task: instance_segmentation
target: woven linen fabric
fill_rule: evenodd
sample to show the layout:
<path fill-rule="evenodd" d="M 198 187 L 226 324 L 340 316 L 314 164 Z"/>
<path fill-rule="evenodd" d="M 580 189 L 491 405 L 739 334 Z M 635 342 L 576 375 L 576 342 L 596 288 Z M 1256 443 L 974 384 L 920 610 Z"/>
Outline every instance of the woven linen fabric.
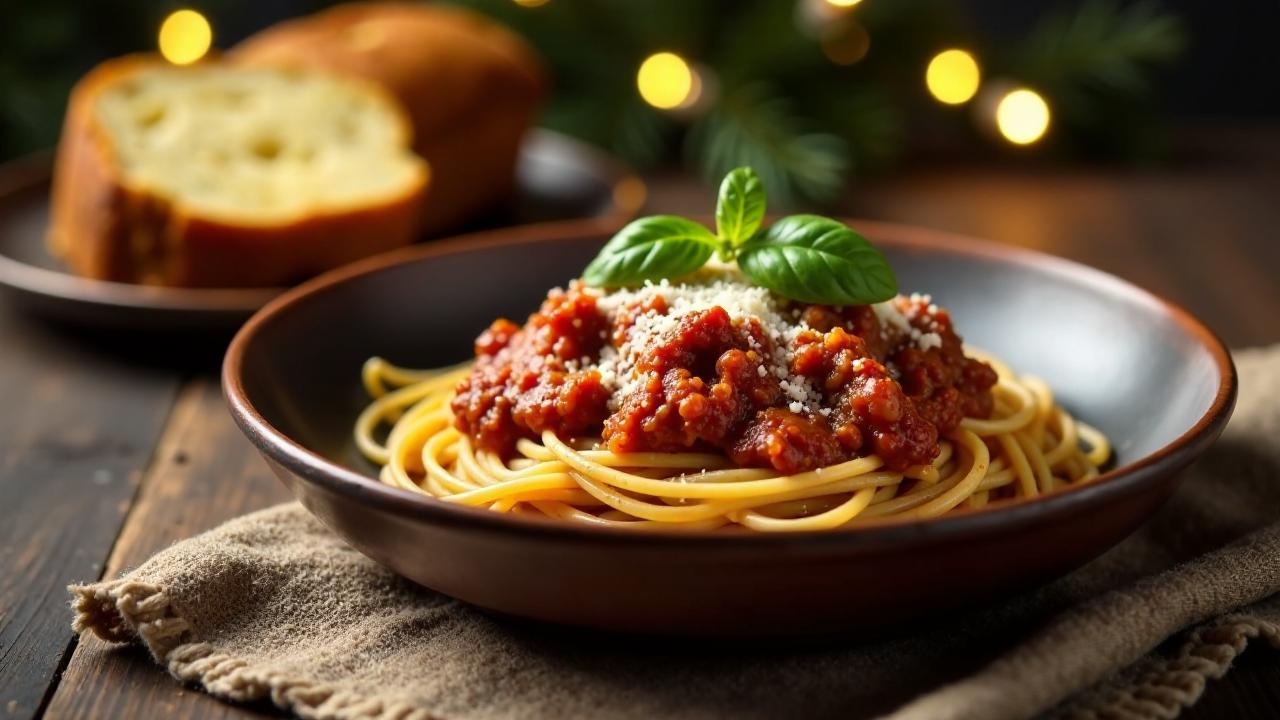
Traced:
<path fill-rule="evenodd" d="M 416 586 L 357 553 L 293 503 L 245 516 L 166 550 L 118 579 L 72 588 L 76 629 L 116 642 L 141 642 L 177 678 L 233 702 L 269 700 L 303 718 L 455 720 L 556 717 L 641 718 L 890 717 L 896 720 L 994 720 L 1037 717 L 1170 718 L 1198 699 L 1207 681 L 1222 675 L 1251 639 L 1260 638 L 1280 649 L 1280 357 L 1279 348 L 1239 352 L 1240 398 L 1234 418 L 1206 458 L 1189 470 L 1175 496 L 1135 534 L 1085 567 L 1035 590 L 898 629 L 891 638 L 871 641 L 846 636 L 821 644 L 773 648 L 699 640 L 648 640 L 495 619 L 459 602 Z"/>

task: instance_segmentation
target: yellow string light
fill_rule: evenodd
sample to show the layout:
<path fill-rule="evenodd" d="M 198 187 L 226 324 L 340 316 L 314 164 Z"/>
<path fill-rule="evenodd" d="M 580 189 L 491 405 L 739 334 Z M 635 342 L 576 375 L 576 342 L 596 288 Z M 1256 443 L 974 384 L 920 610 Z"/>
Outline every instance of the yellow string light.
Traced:
<path fill-rule="evenodd" d="M 1045 135 L 1050 123 L 1051 112 L 1048 105 L 1042 96 L 1030 89 L 1020 88 L 1007 93 L 999 102 L 996 109 L 996 125 L 1001 135 L 1010 142 L 1019 145 L 1027 145 L 1035 142 Z"/>
<path fill-rule="evenodd" d="M 926 69 L 926 85 L 930 93 L 940 102 L 953 105 L 962 104 L 972 99 L 977 92 L 980 84 L 981 74 L 976 60 L 971 53 L 960 49 L 950 49 L 939 53 L 933 57 Z"/>
<path fill-rule="evenodd" d="M 827 3 L 832 6 L 838 8 L 851 8 L 861 3 L 863 0 L 826 0 Z"/>
<path fill-rule="evenodd" d="M 524 7 L 533 8 L 540 7 L 546 4 L 550 0 L 513 0 L 515 3 Z"/>
<path fill-rule="evenodd" d="M 175 65 L 185 65 L 198 61 L 207 53 L 212 44 L 212 29 L 207 19 L 197 11 L 190 9 L 182 9 L 174 12 L 167 16 L 160 27 L 158 38 L 159 51 L 164 58 Z"/>
<path fill-rule="evenodd" d="M 675 109 L 689 104 L 691 99 L 695 99 L 695 92 L 699 84 L 694 71 L 688 62 L 677 54 L 669 52 L 661 52 L 651 55 L 643 61 L 637 73 L 637 88 L 643 100 L 658 109 Z"/>

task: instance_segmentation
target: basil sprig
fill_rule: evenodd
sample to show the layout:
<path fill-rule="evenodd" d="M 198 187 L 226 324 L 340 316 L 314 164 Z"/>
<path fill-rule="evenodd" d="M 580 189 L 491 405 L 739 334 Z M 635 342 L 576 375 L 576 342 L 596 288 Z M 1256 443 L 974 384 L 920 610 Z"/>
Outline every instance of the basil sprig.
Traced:
<path fill-rule="evenodd" d="M 742 167 L 733 170 L 725 176 L 720 187 L 715 215 L 718 235 L 731 247 L 742 245 L 755 234 L 764 219 L 766 204 L 766 197 L 761 180 L 751 168 Z"/>
<path fill-rule="evenodd" d="M 793 215 L 778 220 L 759 237 L 752 240 L 738 251 L 737 261 L 742 272 L 754 282 L 790 299 L 806 302 L 835 305 L 854 305 L 881 302 L 897 295 L 896 279 L 884 255 L 860 235 L 838 221 L 815 215 Z"/>
<path fill-rule="evenodd" d="M 640 283 L 647 279 L 652 280 L 682 276 L 702 267 L 716 250 L 717 238 L 703 225 L 685 218 L 669 215 L 659 215 L 636 220 L 625 227 L 612 238 L 584 271 L 583 278 L 588 284 L 603 287 L 614 287 Z"/>
<path fill-rule="evenodd" d="M 674 279 L 699 269 L 716 253 L 724 261 L 736 260 L 743 274 L 754 283 L 792 300 L 831 305 L 869 304 L 890 299 L 898 293 L 895 276 L 885 257 L 862 236 L 836 219 L 804 214 L 785 217 L 761 231 L 767 201 L 762 183 L 754 171 L 745 167 L 732 170 L 721 184 L 716 210 L 716 234 L 693 220 L 667 215 L 637 219 L 614 236 L 583 272 L 588 285 L 609 288 L 642 284 L 645 280 Z"/>

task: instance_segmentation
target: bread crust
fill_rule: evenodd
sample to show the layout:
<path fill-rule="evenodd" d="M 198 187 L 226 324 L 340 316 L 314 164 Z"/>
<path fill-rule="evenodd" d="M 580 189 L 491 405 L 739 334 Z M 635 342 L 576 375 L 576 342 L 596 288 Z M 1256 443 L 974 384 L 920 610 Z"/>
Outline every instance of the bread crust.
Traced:
<path fill-rule="evenodd" d="M 232 61 L 258 66 L 321 69 L 352 75 L 381 84 L 404 105 L 413 127 L 413 148 L 432 165 L 432 186 L 420 218 L 420 230 L 429 235 L 455 227 L 510 194 L 521 138 L 533 121 L 548 85 L 541 61 L 518 35 L 474 12 L 460 8 L 391 2 L 340 5 L 304 18 L 283 22 L 251 36 L 229 52 Z"/>
<path fill-rule="evenodd" d="M 144 187 L 132 187 L 122 171 L 107 131 L 95 119 L 94 104 L 102 91 L 140 71 L 166 64 L 156 56 L 134 55 L 106 61 L 82 78 L 72 91 L 55 165 L 48 246 L 77 274 L 101 280 L 186 287 L 265 287 L 286 285 L 359 258 L 411 243 L 417 235 L 417 212 L 426 193 L 427 175 L 421 174 L 399 194 L 362 207 L 322 209 L 309 216 L 284 223 L 267 224 L 220 218 L 196 211 Z"/>

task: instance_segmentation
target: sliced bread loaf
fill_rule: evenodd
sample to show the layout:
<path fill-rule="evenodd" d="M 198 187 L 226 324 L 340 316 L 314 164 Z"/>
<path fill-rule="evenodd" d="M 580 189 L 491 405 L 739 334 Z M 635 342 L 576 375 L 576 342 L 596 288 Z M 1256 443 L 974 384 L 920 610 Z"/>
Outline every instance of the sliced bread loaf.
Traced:
<path fill-rule="evenodd" d="M 520 141 L 533 121 L 548 85 L 541 60 L 520 36 L 480 14 L 463 8 L 421 3 L 365 2 L 339 5 L 311 15 L 273 25 L 235 46 L 227 56 L 240 64 L 268 67 L 324 69 L 376 82 L 401 101 L 414 128 L 414 149 L 429 162 L 433 170 L 431 194 L 421 216 L 423 232 L 433 234 L 456 227 L 511 195 Z"/>
<path fill-rule="evenodd" d="M 412 241 L 427 182 L 427 165 L 410 150 L 410 129 L 400 105 L 375 85 L 325 73 L 237 67 L 213 62 L 179 69 L 148 57 L 134 56 L 106 62 L 87 75 L 73 91 L 55 171 L 50 247 L 79 274 L 101 279 L 178 286 L 268 286 L 290 283 L 338 265 Z"/>

